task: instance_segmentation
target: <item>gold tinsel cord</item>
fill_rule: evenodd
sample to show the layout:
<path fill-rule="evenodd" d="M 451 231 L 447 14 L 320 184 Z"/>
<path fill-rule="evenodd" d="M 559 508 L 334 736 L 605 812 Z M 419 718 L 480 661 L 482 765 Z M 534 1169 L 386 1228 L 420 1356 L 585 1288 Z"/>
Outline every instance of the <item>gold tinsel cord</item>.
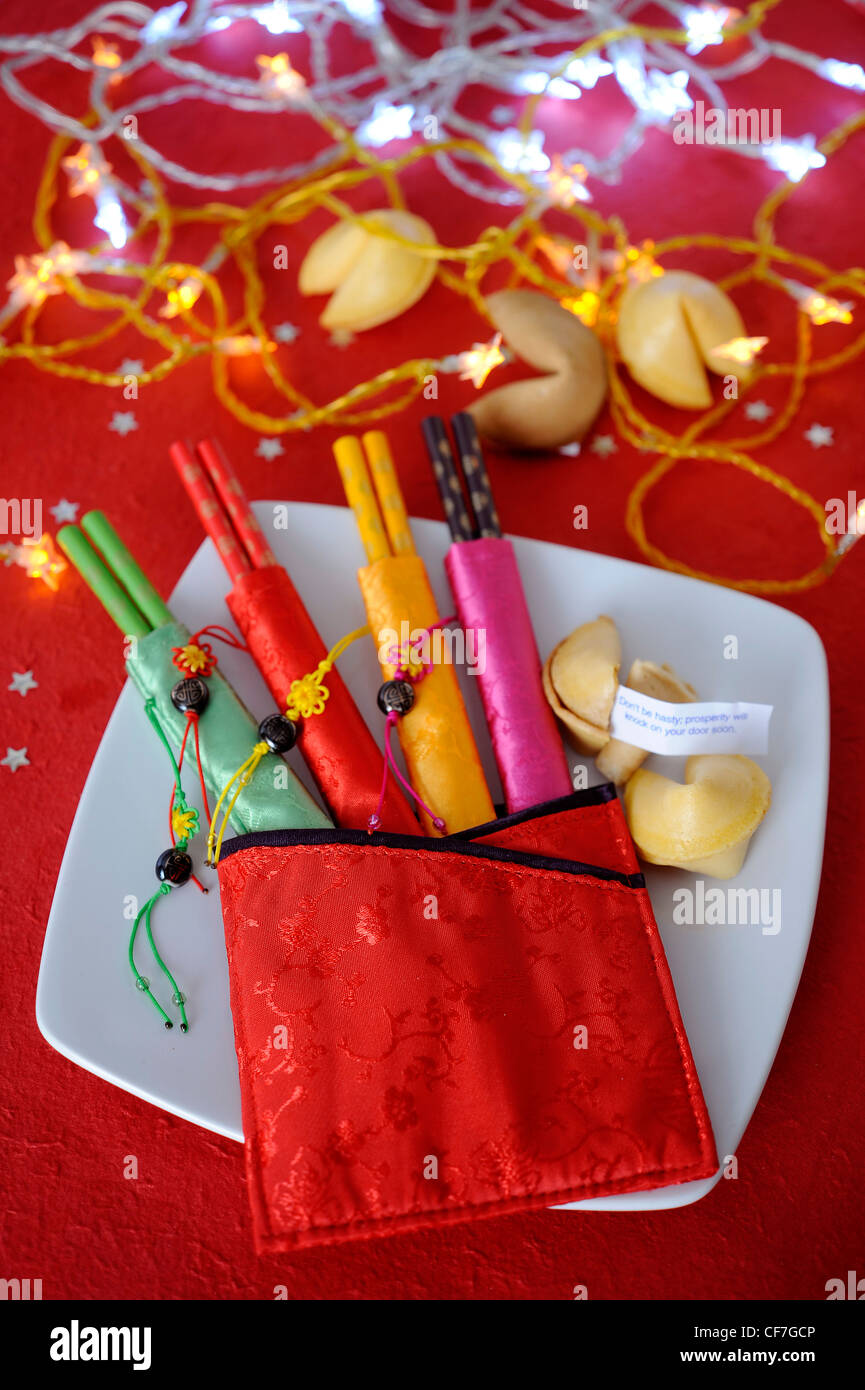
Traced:
<path fill-rule="evenodd" d="M 865 349 L 865 332 L 833 356 L 813 359 L 810 317 L 798 307 L 795 360 L 757 366 L 750 384 L 774 376 L 789 377 L 789 395 L 771 426 L 746 437 L 713 442 L 707 435 L 735 408 L 736 400 L 722 400 L 677 435 L 656 427 L 634 405 L 615 350 L 616 305 L 628 281 L 629 237 L 619 217 L 602 218 L 584 205 L 562 207 L 543 197 L 537 183 L 507 168 L 475 141 L 452 139 L 418 145 L 394 158 L 379 159 L 319 109 L 308 110 L 347 151 L 319 176 L 271 191 L 247 209 L 218 201 L 187 209 L 170 205 L 160 176 L 130 141 L 126 147 L 151 187 L 132 236 L 138 239 L 155 229 L 155 244 L 148 264 L 122 263 L 114 271 L 102 261 L 99 272 L 141 280 L 139 293 L 131 295 L 88 287 L 75 275 L 62 280 L 63 289 L 80 307 L 114 314 L 110 322 L 93 333 L 54 344 L 37 343 L 35 333 L 41 305 L 30 305 L 22 315 L 20 342 L 0 344 L 0 358 L 25 358 L 42 371 L 117 388 L 125 378 L 70 360 L 109 341 L 129 324 L 164 350 L 163 360 L 138 378 L 144 384 L 162 380 L 193 357 L 211 354 L 215 394 L 227 410 L 253 430 L 271 435 L 309 429 L 320 424 L 358 426 L 396 413 L 417 397 L 440 364 L 432 358 L 413 359 L 385 371 L 322 405 L 309 400 L 284 374 L 271 350 L 262 315 L 266 293 L 256 265 L 256 242 L 270 225 L 300 222 L 318 207 L 362 225 L 364 218 L 347 204 L 344 196 L 374 180 L 381 184 L 390 206 L 405 207 L 399 176 L 417 163 L 445 152 L 471 157 L 524 196 L 525 206 L 506 227 L 489 226 L 472 245 L 411 247 L 438 262 L 437 279 L 451 292 L 467 297 L 484 318 L 483 280 L 495 266 L 510 265 L 510 284 L 527 283 L 559 299 L 573 298 L 575 287 L 549 275 L 542 267 L 541 242 L 573 246 L 583 233 L 617 253 L 616 268 L 597 284 L 596 330 L 604 346 L 609 369 L 613 421 L 620 434 L 637 449 L 659 457 L 630 491 L 625 526 L 646 559 L 669 570 L 761 594 L 795 593 L 821 583 L 846 553 L 827 530 L 825 508 L 812 495 L 751 457 L 751 452 L 781 435 L 796 414 L 809 376 L 824 374 L 853 360 Z M 663 553 L 647 536 L 643 512 L 647 494 L 677 463 L 700 458 L 734 466 L 775 488 L 812 515 L 826 554 L 810 572 L 789 580 L 732 580 L 700 571 Z M 820 294 L 842 289 L 863 298 L 865 273 L 859 266 L 840 272 L 775 242 L 775 214 L 798 185 L 786 180 L 759 206 L 750 239 L 703 235 L 672 237 L 651 247 L 653 259 L 695 248 L 716 248 L 746 259 L 744 266 L 721 283 L 725 289 L 758 280 L 789 294 L 776 267 L 800 270 Z M 216 244 L 232 257 L 243 279 L 243 313 L 232 323 L 217 276 L 195 265 L 169 259 L 176 229 L 199 222 L 214 227 Z M 249 407 L 237 394 L 229 381 L 229 362 L 219 342 L 242 333 L 257 338 L 263 367 L 274 387 L 291 408 L 279 417 Z M 46 252 L 56 240 L 52 220 L 62 159 L 72 141 L 57 135 L 49 147 L 34 210 L 35 239 Z M 188 278 L 198 283 L 213 318 L 209 325 L 189 307 L 178 312 L 179 331 L 147 309 L 153 294 L 167 294 Z M 684 44 L 685 32 L 634 25 L 596 36 L 569 55 L 568 61 L 629 35 Z M 839 126 L 817 146 L 828 159 L 865 123 L 865 112 Z M 542 220 L 549 209 L 574 222 L 574 237 L 548 233 Z M 731 37 L 755 26 L 773 0 L 762 0 L 729 33 Z M 529 131 L 539 95 L 528 102 L 521 125 L 524 134 Z M 375 234 L 402 239 L 378 226 Z"/>

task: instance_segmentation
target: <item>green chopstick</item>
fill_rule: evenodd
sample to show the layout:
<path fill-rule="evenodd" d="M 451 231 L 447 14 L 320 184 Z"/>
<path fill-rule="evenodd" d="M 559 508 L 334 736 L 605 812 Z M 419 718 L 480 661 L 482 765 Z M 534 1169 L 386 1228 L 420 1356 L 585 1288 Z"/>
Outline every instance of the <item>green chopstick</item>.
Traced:
<path fill-rule="evenodd" d="M 134 604 L 89 543 L 88 539 L 76 525 L 66 525 L 57 532 L 57 542 L 116 624 L 125 635 L 132 637 L 145 637 L 152 629 L 152 625 Z"/>
<path fill-rule="evenodd" d="M 82 519 L 82 528 L 127 592 L 129 596 L 154 629 L 174 621 L 172 614 L 155 588 L 137 563 L 104 514 L 99 511 L 90 511 Z"/>

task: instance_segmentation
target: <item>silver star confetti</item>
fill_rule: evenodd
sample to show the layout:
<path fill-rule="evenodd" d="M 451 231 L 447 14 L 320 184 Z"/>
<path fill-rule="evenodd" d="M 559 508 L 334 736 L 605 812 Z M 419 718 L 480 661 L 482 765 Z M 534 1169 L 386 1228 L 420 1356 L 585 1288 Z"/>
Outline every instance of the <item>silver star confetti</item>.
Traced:
<path fill-rule="evenodd" d="M 57 524 L 72 523 L 76 522 L 80 504 L 71 502 L 64 498 L 57 504 L 49 509 L 54 517 Z"/>
<path fill-rule="evenodd" d="M 138 423 L 134 413 L 130 412 L 114 412 L 112 419 L 108 426 L 108 428 L 123 437 L 138 428 Z"/>
<path fill-rule="evenodd" d="M 301 329 L 289 322 L 285 322 L 276 326 L 273 331 L 274 338 L 279 342 L 289 344 L 293 342 L 299 335 Z"/>
<path fill-rule="evenodd" d="M 33 677 L 33 672 L 30 670 L 23 673 L 13 672 L 12 680 L 7 689 L 12 692 L 17 692 L 23 697 L 32 689 L 38 688 L 38 684 Z"/>
<path fill-rule="evenodd" d="M 811 444 L 814 449 L 818 449 L 822 447 L 830 447 L 834 445 L 833 428 L 825 426 L 815 422 L 803 433 L 803 437 Z"/>
<path fill-rule="evenodd" d="M 602 457 L 607 457 L 618 451 L 618 446 L 613 436 L 609 435 L 596 435 L 589 446 L 592 452 Z"/>
<path fill-rule="evenodd" d="M 0 760 L 0 766 L 7 766 L 13 772 L 24 766 L 29 766 L 30 762 L 26 755 L 27 748 L 15 749 L 7 747 L 6 757 Z"/>
<path fill-rule="evenodd" d="M 744 406 L 746 418 L 759 422 L 767 420 L 774 412 L 772 407 L 762 400 L 747 401 Z"/>
<path fill-rule="evenodd" d="M 266 460 L 270 461 L 284 454 L 284 450 L 281 441 L 277 438 L 266 438 L 262 437 L 259 441 L 256 451 L 256 455 Z"/>

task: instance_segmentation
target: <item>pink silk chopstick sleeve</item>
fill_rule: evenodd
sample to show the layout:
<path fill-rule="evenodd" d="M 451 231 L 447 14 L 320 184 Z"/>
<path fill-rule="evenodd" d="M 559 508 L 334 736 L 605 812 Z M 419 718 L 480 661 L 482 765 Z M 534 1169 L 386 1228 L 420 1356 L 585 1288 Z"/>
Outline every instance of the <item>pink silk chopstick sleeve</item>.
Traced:
<path fill-rule="evenodd" d="M 567 762 L 552 712 L 543 693 L 540 660 L 516 559 L 509 539 L 485 538 L 452 545 L 444 561 L 462 627 L 473 634 L 479 686 L 508 810 L 511 814 L 572 792 Z"/>

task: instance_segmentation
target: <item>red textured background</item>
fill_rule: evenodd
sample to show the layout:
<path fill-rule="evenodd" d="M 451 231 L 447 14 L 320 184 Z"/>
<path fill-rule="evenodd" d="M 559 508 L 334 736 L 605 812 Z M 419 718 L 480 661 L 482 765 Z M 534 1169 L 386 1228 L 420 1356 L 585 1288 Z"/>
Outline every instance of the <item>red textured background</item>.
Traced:
<path fill-rule="evenodd" d="M 738 1154 L 740 1176 L 693 1207 L 651 1215 L 541 1213 L 260 1262 L 252 1255 L 241 1148 L 150 1107 L 80 1070 L 48 1048 L 34 1025 L 34 996 L 44 927 L 66 839 L 86 775 L 123 680 L 112 626 L 72 574 L 55 596 L 14 568 L 0 568 L 0 746 L 27 747 L 32 766 L 14 773 L 0 767 L 2 994 L 0 1277 L 43 1278 L 45 1298 L 269 1298 L 281 1283 L 292 1298 L 569 1299 L 575 1284 L 586 1284 L 590 1299 L 823 1298 L 826 1279 L 865 1269 L 862 995 L 865 937 L 862 927 L 861 656 L 865 546 L 824 586 L 789 604 L 820 631 L 830 659 L 833 725 L 831 795 L 823 885 L 810 953 L 779 1057 Z M 8 497 L 41 495 L 46 510 L 64 496 L 88 508 L 106 505 L 162 590 L 168 594 L 201 540 L 167 458 L 173 437 L 218 432 L 254 496 L 341 503 L 328 429 L 286 440 L 286 456 L 269 464 L 254 456 L 257 438 L 214 403 L 204 360 L 126 404 L 115 390 L 44 376 L 24 363 L 2 364 L 2 494 Z M 703 566 L 736 575 L 795 575 L 820 555 L 812 524 L 779 495 L 720 466 L 683 465 L 653 496 L 648 508 L 650 531 L 665 548 Z M 779 178 L 761 165 L 708 149 L 677 147 L 654 132 L 618 188 L 595 187 L 596 206 L 623 215 L 633 239 L 685 232 L 749 233 L 752 211 Z M 573 507 L 588 504 L 591 525 L 579 542 L 599 551 L 639 559 L 623 528 L 624 498 L 647 462 L 621 443 L 614 457 L 526 461 L 493 454 L 491 464 L 503 525 L 510 531 L 571 545 Z M 409 314 L 341 351 L 330 346 L 296 292 L 294 275 L 270 273 L 267 321 L 299 323 L 304 335 L 284 353 L 303 387 L 317 400 L 405 357 L 458 351 L 484 333 L 473 315 L 438 286 Z M 862 368 L 860 363 L 812 384 L 790 432 L 759 456 L 823 499 L 865 489 L 861 433 Z M 861 261 L 865 135 L 807 183 L 778 219 L 780 240 L 840 268 Z M 0 97 L 0 166 L 5 184 L 0 224 L 0 277 L 9 277 L 14 253 L 34 250 L 29 214 L 47 142 L 44 128 Z M 784 132 L 825 134 L 862 99 L 774 62 L 729 90 L 732 104 L 781 107 Z M 847 4 L 789 0 L 767 20 L 767 33 L 850 62 L 865 59 L 865 15 Z M 171 114 L 172 143 L 182 158 L 263 162 L 252 124 L 209 111 L 206 124 L 182 107 Z M 443 241 L 461 242 L 495 217 L 415 172 L 408 186 L 412 209 L 432 219 Z M 389 424 L 411 513 L 438 516 L 434 487 L 418 447 L 418 404 Z M 0 22 L 7 33 L 70 22 L 88 8 L 79 0 L 7 1 Z M 762 295 L 739 295 L 752 332 L 769 331 L 791 356 L 790 317 Z M 266 234 L 262 263 L 278 240 L 301 252 L 313 234 L 313 223 Z M 815 452 L 801 435 L 814 420 L 835 428 L 835 448 Z M 116 340 L 102 364 L 149 355 L 131 332 Z M 139 418 L 138 432 L 122 440 L 106 428 L 113 412 L 130 407 Z M 472 388 L 445 377 L 439 407 L 448 413 L 464 404 Z M 40 687 L 25 698 L 5 690 L 13 670 L 32 668 Z M 244 72 L 267 35 L 241 46 L 232 34 L 233 61 Z M 75 102 L 76 80 L 54 75 L 53 97 Z M 847 329 L 817 328 L 818 351 L 833 349 Z M 138 1154 L 140 1180 L 122 1180 L 123 1155 Z M 65 307 L 52 303 L 45 325 L 62 333 Z M 57 226 L 74 240 L 83 213 Z M 286 154 L 275 124 L 269 158 Z M 618 124 L 625 112 L 612 97 L 608 119 Z M 577 139 L 584 117 L 567 106 Z M 778 405 L 779 385 L 758 393 Z"/>

